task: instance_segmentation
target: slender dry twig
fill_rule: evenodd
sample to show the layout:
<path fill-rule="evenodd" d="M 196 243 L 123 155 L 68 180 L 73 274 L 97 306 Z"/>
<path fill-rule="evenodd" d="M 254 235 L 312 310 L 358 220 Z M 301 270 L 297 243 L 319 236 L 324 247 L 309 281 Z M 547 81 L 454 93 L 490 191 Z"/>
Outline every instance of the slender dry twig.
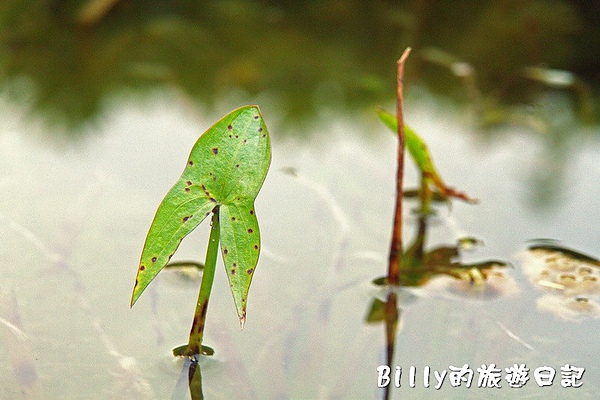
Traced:
<path fill-rule="evenodd" d="M 398 286 L 400 282 L 399 281 L 400 266 L 402 253 L 402 222 L 403 224 L 402 212 L 404 156 L 405 143 L 403 110 L 403 86 L 404 64 L 406 59 L 410 53 L 411 48 L 407 48 L 398 61 L 397 76 L 397 106 L 396 110 L 398 126 L 398 163 L 397 176 L 396 199 L 396 205 L 393 231 L 390 250 L 387 283 L 391 285 Z"/>

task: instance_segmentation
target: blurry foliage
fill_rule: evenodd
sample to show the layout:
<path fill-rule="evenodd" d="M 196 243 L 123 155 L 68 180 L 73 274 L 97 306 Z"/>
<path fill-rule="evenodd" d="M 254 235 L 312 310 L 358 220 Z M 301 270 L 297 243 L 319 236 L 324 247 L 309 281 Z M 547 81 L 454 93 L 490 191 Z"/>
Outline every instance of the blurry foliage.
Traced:
<path fill-rule="evenodd" d="M 600 60 L 600 7 L 596 2 L 576 1 L 488 1 L 438 2 L 427 0 L 400 1 L 264 1 L 121 0 L 5 0 L 0 3 L 0 87 L 14 99 L 25 104 L 36 114 L 41 114 L 47 122 L 76 127 L 97 117 L 108 100 L 124 93 L 144 94 L 171 87 L 210 108 L 231 89 L 243 89 L 248 96 L 268 94 L 281 106 L 281 118 L 302 121 L 329 107 L 351 112 L 390 100 L 395 84 L 390 64 L 408 44 L 415 48 L 415 61 L 407 70 L 413 83 L 418 76 L 432 91 L 466 97 L 461 82 L 439 66 L 419 59 L 421 49 L 432 47 L 441 49 L 474 67 L 482 93 L 502 103 L 528 103 L 542 87 L 523 76 L 524 67 L 547 66 L 568 71 L 587 84 L 599 82 Z"/>

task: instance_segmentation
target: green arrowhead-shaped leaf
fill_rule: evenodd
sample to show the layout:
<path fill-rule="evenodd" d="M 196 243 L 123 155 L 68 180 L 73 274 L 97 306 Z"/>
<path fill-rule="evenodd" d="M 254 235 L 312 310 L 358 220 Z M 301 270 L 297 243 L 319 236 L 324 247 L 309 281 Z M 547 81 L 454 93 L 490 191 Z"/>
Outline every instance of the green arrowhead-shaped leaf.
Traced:
<path fill-rule="evenodd" d="M 270 138 L 258 106 L 245 106 L 234 111 L 224 117 L 203 134 L 194 145 L 182 176 L 168 193 L 158 208 L 145 242 L 131 301 L 132 306 L 148 285 L 169 260 L 183 238 L 208 216 L 215 207 L 219 205 L 220 241 L 223 258 L 238 315 L 243 324 L 245 319 L 247 295 L 260 250 L 260 235 L 254 207 L 254 201 L 265 179 L 271 160 Z"/>
<path fill-rule="evenodd" d="M 423 141 L 411 128 L 404 124 L 404 129 L 406 145 L 409 153 L 421 171 L 435 177 L 441 180 L 430 156 L 426 145 Z M 384 110 L 378 110 L 378 116 L 383 123 L 391 130 L 395 133 L 397 133 L 398 124 L 395 116 Z"/>
<path fill-rule="evenodd" d="M 219 213 L 221 250 L 231 289 L 242 326 L 245 321 L 247 298 L 248 291 L 258 259 L 260 248 L 260 236 L 258 223 L 252 202 L 237 204 L 221 207 Z"/>
<path fill-rule="evenodd" d="M 417 133 L 408 126 L 404 124 L 404 130 L 406 146 L 410 154 L 420 171 L 426 176 L 431 179 L 436 187 L 443 196 L 448 197 L 455 197 L 474 204 L 478 201 L 470 197 L 466 194 L 446 185 L 437 171 L 429 152 L 426 144 L 417 134 Z M 378 110 L 378 116 L 383 123 L 391 130 L 397 134 L 398 122 L 395 116 L 384 110 Z"/>

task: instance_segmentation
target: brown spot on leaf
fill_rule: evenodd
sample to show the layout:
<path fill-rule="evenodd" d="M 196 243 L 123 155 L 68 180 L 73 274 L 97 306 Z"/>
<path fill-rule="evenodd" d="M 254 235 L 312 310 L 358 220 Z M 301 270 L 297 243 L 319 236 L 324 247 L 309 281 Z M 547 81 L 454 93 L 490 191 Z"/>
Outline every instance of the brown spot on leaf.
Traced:
<path fill-rule="evenodd" d="M 153 262 L 153 263 L 157 261 L 157 257 L 152 257 L 151 261 Z"/>
<path fill-rule="evenodd" d="M 190 192 L 190 188 L 189 187 L 185 187 L 187 188 L 184 188 L 185 193 L 186 192 Z"/>
<path fill-rule="evenodd" d="M 145 266 L 143 265 L 141 265 L 139 269 L 140 271 L 144 271 L 145 270 Z"/>
<path fill-rule="evenodd" d="M 172 259 L 173 254 L 170 254 L 168 257 L 168 261 L 170 261 L 171 257 Z"/>
<path fill-rule="evenodd" d="M 238 264 L 234 263 L 232 265 L 234 268 L 238 266 L 236 265 Z"/>
<path fill-rule="evenodd" d="M 235 167 L 238 168 L 239 168 L 239 164 L 236 164 Z"/>
<path fill-rule="evenodd" d="M 212 148 L 212 152 L 216 155 L 218 154 L 219 150 L 219 149 L 215 147 L 216 148 Z"/>
<path fill-rule="evenodd" d="M 262 132 L 263 128 L 262 130 L 262 127 L 259 127 L 258 130 L 258 132 Z"/>
<path fill-rule="evenodd" d="M 231 271 L 231 275 L 235 275 L 236 270 L 235 269 L 231 269 L 230 273 Z"/>
<path fill-rule="evenodd" d="M 228 253 L 228 249 L 224 249 L 223 252 L 226 256 Z"/>
<path fill-rule="evenodd" d="M 191 159 L 188 163 L 188 165 L 192 166 L 194 164 L 192 160 Z"/>
<path fill-rule="evenodd" d="M 230 130 L 232 130 L 232 125 L 228 125 L 227 129 Z"/>
<path fill-rule="evenodd" d="M 248 275 L 252 274 L 254 270 L 255 269 L 251 268 L 246 271 Z"/>
<path fill-rule="evenodd" d="M 255 117 L 254 115 L 254 119 L 258 119 L 259 117 L 257 114 Z"/>
<path fill-rule="evenodd" d="M 232 222 L 233 221 L 236 221 L 236 217 L 231 217 Z"/>
<path fill-rule="evenodd" d="M 182 219 L 183 221 L 184 222 L 185 222 L 190 218 L 187 216 Z"/>
<path fill-rule="evenodd" d="M 253 230 L 252 229 L 248 229 L 247 231 L 249 234 L 253 233 Z"/>
<path fill-rule="evenodd" d="M 192 181 L 188 181 L 190 180 L 186 181 L 186 185 L 190 186 L 191 184 L 192 186 Z"/>
<path fill-rule="evenodd" d="M 216 200 L 212 197 L 209 197 L 209 199 L 211 202 L 215 202 L 216 204 Z"/>
<path fill-rule="evenodd" d="M 254 211 L 252 210 L 249 211 L 250 215 L 254 215 Z"/>
<path fill-rule="evenodd" d="M 258 245 L 254 245 L 254 249 L 257 250 L 258 250 L 259 246 Z"/>

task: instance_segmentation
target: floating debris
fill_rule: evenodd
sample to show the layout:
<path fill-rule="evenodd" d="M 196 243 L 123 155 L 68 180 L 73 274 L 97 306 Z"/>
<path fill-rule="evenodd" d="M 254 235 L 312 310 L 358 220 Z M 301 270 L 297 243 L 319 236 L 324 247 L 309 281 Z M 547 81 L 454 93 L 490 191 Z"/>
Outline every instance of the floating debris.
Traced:
<path fill-rule="evenodd" d="M 519 289 L 517 284 L 513 277 L 504 271 L 507 265 L 506 263 L 494 262 L 489 262 L 484 269 L 480 264 L 476 267 L 468 268 L 464 267 L 452 274 L 453 278 L 446 276 L 441 276 L 431 281 L 426 287 L 434 293 L 439 293 L 442 297 L 458 298 L 474 300 L 488 300 L 505 297 L 509 297 L 518 293 Z"/>
<path fill-rule="evenodd" d="M 475 237 L 469 236 L 464 236 L 457 239 L 457 244 L 460 250 L 467 251 L 471 251 L 484 244 L 483 241 Z"/>
<path fill-rule="evenodd" d="M 591 318 L 600 318 L 600 270 L 600 261 L 593 257 L 568 248 L 557 245 L 553 242 L 544 241 L 538 244 L 531 245 L 521 256 L 523 269 L 531 283 L 548 292 L 536 301 L 538 309 L 552 313 L 563 319 L 573 321 Z"/>
<path fill-rule="evenodd" d="M 466 263 L 462 261 L 463 253 L 472 251 L 483 245 L 483 240 L 467 235 L 461 235 L 453 245 L 441 245 L 427 250 L 425 244 L 426 234 L 431 217 L 427 215 L 420 215 L 418 221 L 418 227 L 416 236 L 406 249 L 402 256 L 402 265 L 399 276 L 400 286 L 406 288 L 422 287 L 424 291 L 439 294 L 443 297 L 457 297 L 484 300 L 514 295 L 519 291 L 518 286 L 513 278 L 503 271 L 512 264 L 501 260 L 486 260 L 474 263 Z M 375 278 L 372 282 L 375 286 L 383 287 L 387 285 L 387 276 Z"/>
<path fill-rule="evenodd" d="M 163 272 L 164 277 L 162 282 L 174 288 L 181 288 L 188 289 L 193 287 L 197 287 L 201 280 L 204 267 L 204 264 L 193 261 L 177 261 L 173 262 L 170 262 L 165 265 Z"/>
<path fill-rule="evenodd" d="M 600 318 L 600 307 L 595 300 L 585 297 L 568 297 L 546 294 L 537 299 L 536 304 L 539 310 L 542 311 L 551 313 L 565 320 L 572 321 L 578 321 L 591 318 L 591 319 Z"/>

